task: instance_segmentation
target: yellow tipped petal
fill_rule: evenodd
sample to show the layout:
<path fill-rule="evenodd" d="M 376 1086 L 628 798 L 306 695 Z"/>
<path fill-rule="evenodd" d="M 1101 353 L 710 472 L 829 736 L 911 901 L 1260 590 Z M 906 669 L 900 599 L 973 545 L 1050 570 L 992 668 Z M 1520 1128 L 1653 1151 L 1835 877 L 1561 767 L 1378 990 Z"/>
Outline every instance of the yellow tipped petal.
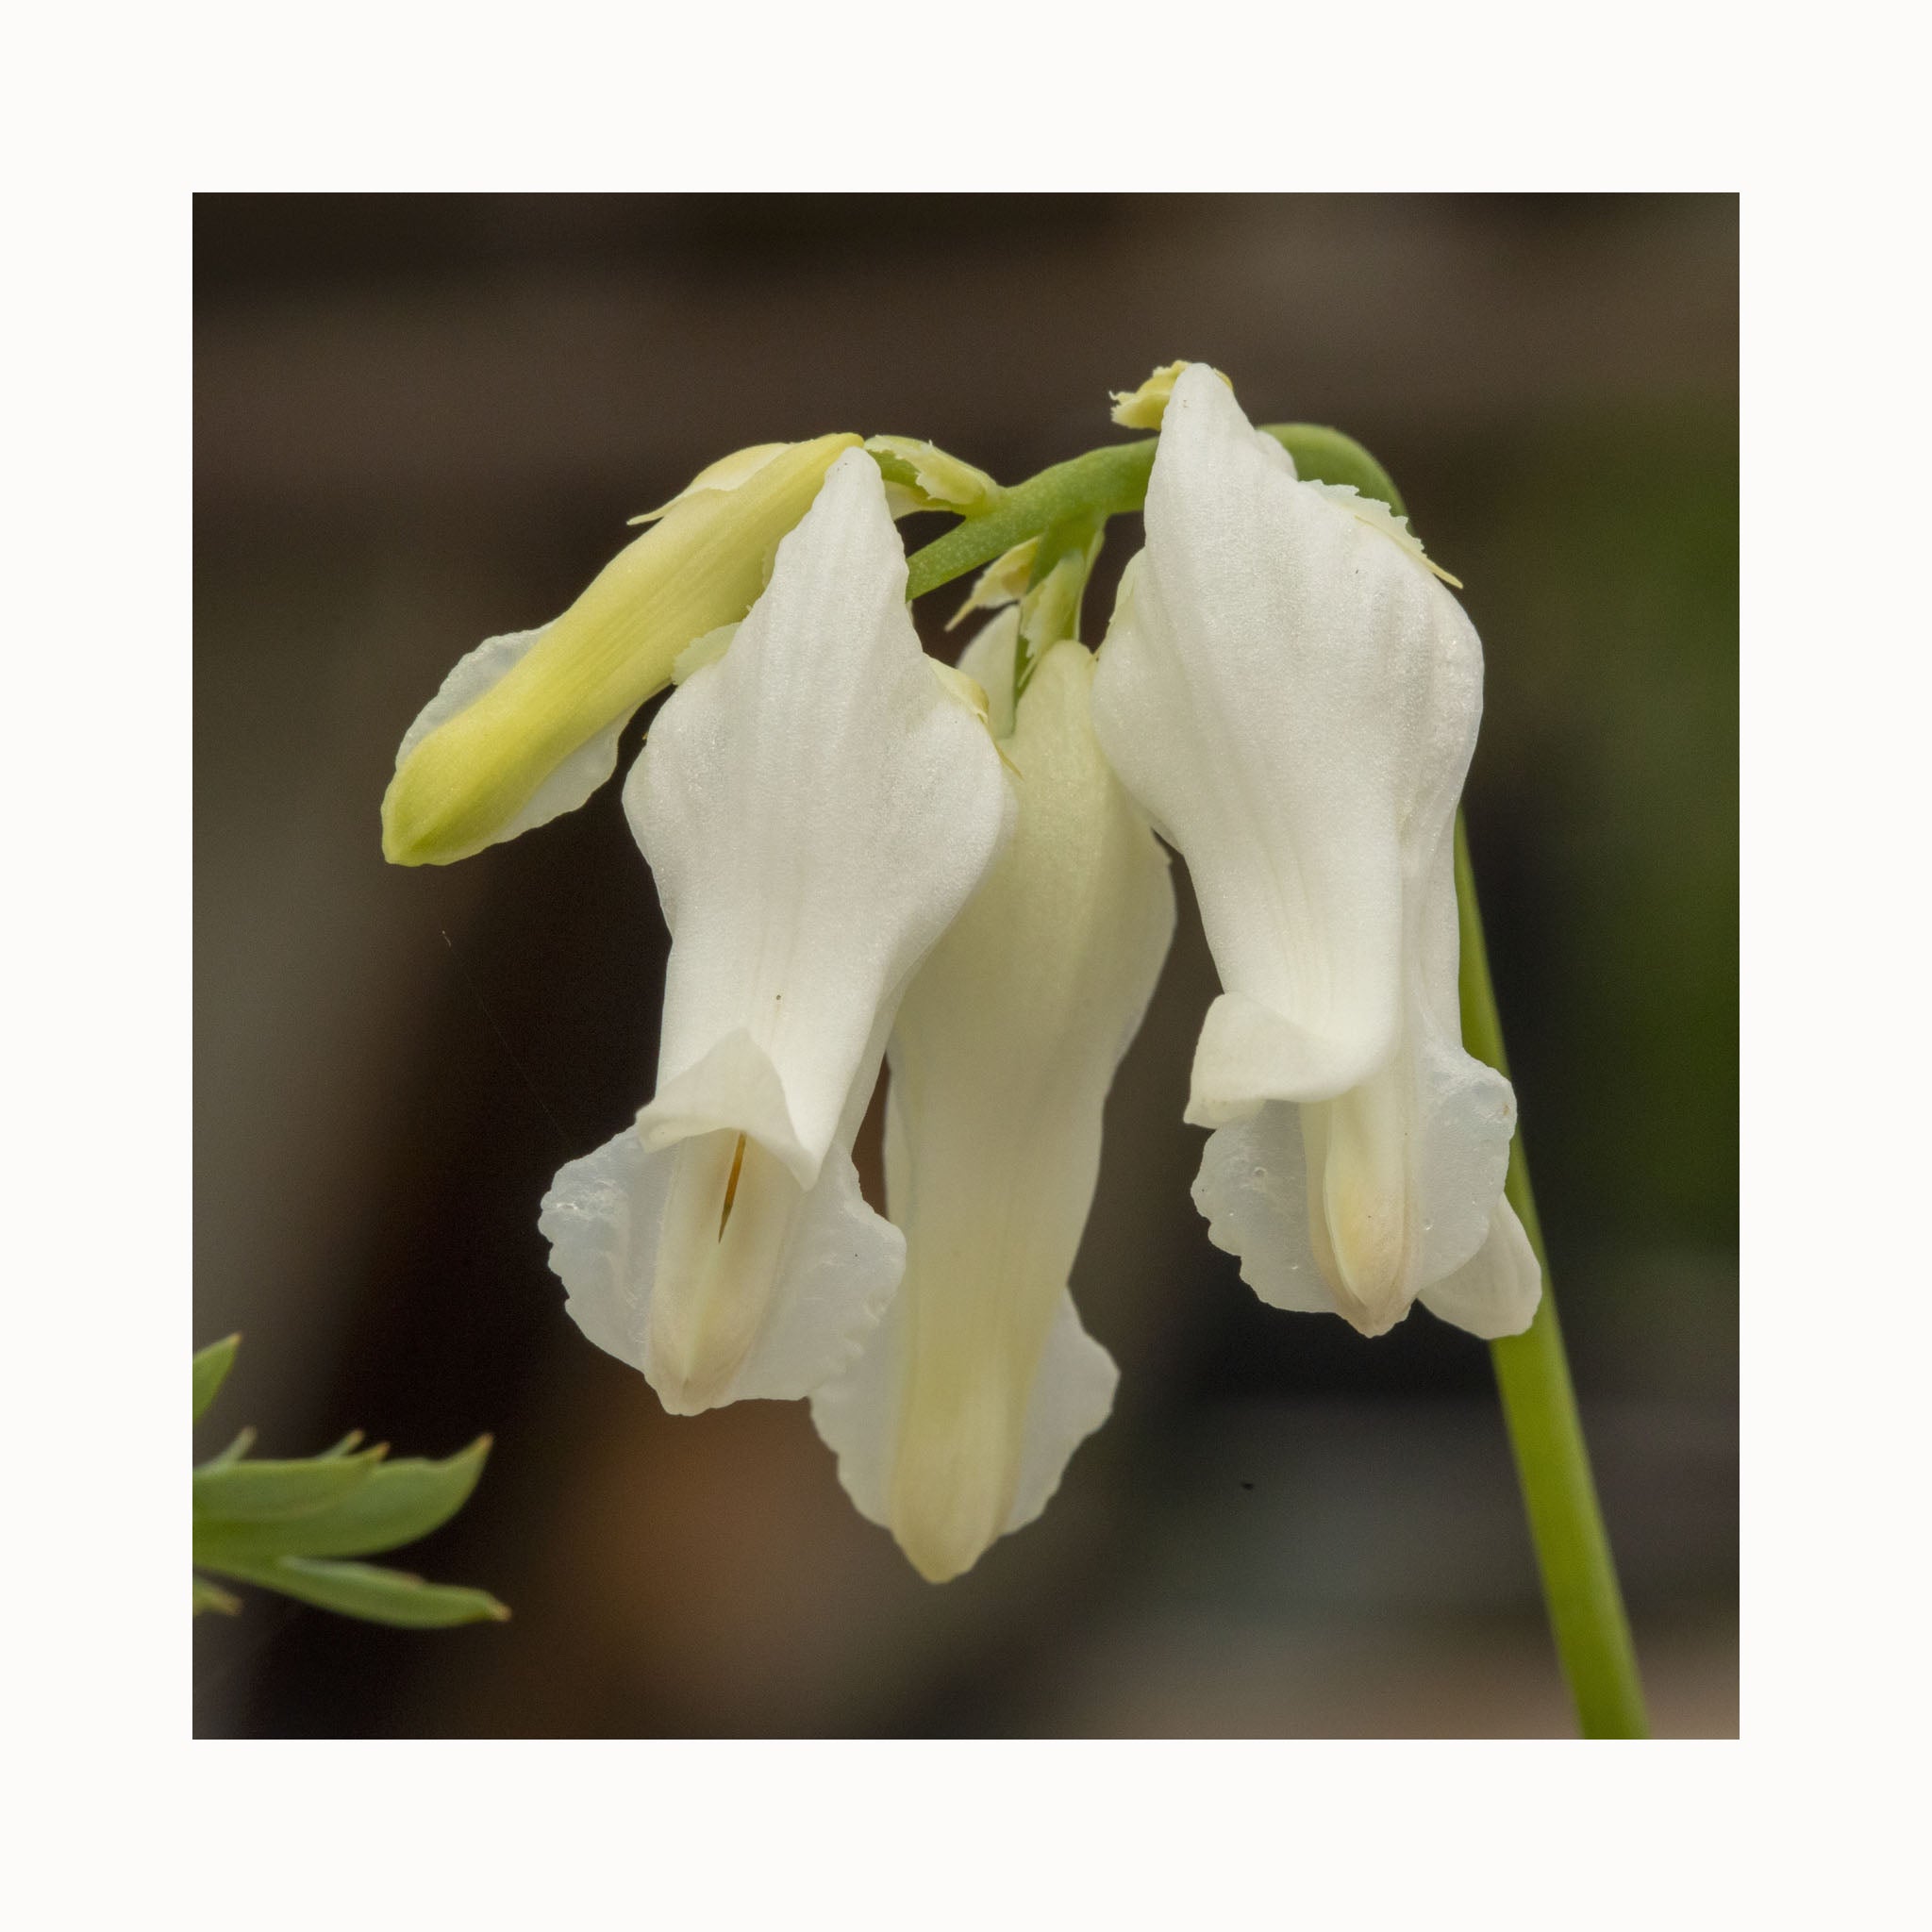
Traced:
<path fill-rule="evenodd" d="M 1103 1106 L 1115 1065 L 1137 1027 L 1171 938 L 1174 911 L 1166 858 L 1144 820 L 1112 777 L 1088 720 L 1092 660 L 1071 641 L 1048 652 L 1016 713 L 1012 695 L 1017 612 L 995 617 L 966 654 L 966 670 L 1014 720 L 1012 744 L 1025 774 L 1011 840 L 911 981 L 893 1030 L 885 1136 L 886 1197 L 908 1245 L 900 1289 L 850 1371 L 813 1391 L 813 1420 L 839 1457 L 841 1482 L 865 1515 L 888 1526 L 922 1577 L 942 1583 L 971 1567 L 994 1541 L 1040 1514 L 1075 1447 L 1108 1414 L 1117 1376 L 1109 1357 L 1082 1329 L 1067 1287 L 1098 1173 Z"/>
<path fill-rule="evenodd" d="M 932 1348 L 916 1357 L 891 1482 L 888 1526 L 913 1567 L 929 1583 L 947 1582 L 971 1568 L 1006 1528 L 1019 1481 L 1020 1450 L 1032 1363 L 1011 1378 L 987 1373 L 982 1353 L 969 1346 L 949 1355 Z"/>
<path fill-rule="evenodd" d="M 1163 420 L 1169 399 L 1178 377 L 1191 365 L 1185 361 L 1176 361 L 1155 370 L 1136 391 L 1112 392 L 1112 421 L 1123 427 L 1158 429 Z M 1232 381 L 1217 369 L 1214 374 L 1232 390 Z"/>
<path fill-rule="evenodd" d="M 859 440 L 846 433 L 777 448 L 744 470 L 745 451 L 725 461 L 743 470 L 732 482 L 695 487 L 673 503 L 658 523 L 613 558 L 565 613 L 535 636 L 480 694 L 408 741 L 382 807 L 384 856 L 396 864 L 450 863 L 577 805 L 609 769 L 591 774 L 591 784 L 554 798 L 544 791 L 561 765 L 622 723 L 672 679 L 679 656 L 693 640 L 742 618 L 764 587 L 766 563 L 774 547 L 808 509 L 832 461 Z"/>

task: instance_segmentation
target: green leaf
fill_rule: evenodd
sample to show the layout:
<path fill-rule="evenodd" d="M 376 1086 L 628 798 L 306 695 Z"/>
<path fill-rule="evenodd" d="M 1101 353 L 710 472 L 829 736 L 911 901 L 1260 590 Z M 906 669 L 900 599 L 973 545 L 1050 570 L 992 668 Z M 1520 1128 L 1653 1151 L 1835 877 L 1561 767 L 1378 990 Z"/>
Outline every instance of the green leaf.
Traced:
<path fill-rule="evenodd" d="M 193 1577 L 193 1614 L 198 1616 L 205 1608 L 228 1615 L 238 1614 L 242 1607 L 241 1600 L 198 1575 Z"/>
<path fill-rule="evenodd" d="M 390 1550 L 425 1536 L 452 1517 L 474 1491 L 492 1440 L 488 1435 L 443 1461 L 404 1457 L 384 1462 L 358 1487 L 319 1509 L 297 1517 L 251 1522 L 196 1523 L 196 1558 L 223 1567 L 225 1558 L 259 1561 L 282 1555 L 311 1557 L 364 1556 Z"/>
<path fill-rule="evenodd" d="M 399 1627 L 444 1627 L 475 1622 L 508 1620 L 509 1609 L 482 1590 L 429 1584 L 418 1576 L 372 1565 L 285 1557 L 266 1562 L 221 1566 L 224 1573 L 325 1609 Z"/>
<path fill-rule="evenodd" d="M 199 1467 L 193 1474 L 193 1512 L 197 1528 L 209 1522 L 264 1523 L 299 1517 L 336 1503 L 368 1481 L 386 1453 L 386 1444 L 355 1456 L 286 1461 L 218 1461 Z"/>
<path fill-rule="evenodd" d="M 211 1403 L 232 1367 L 241 1339 L 238 1332 L 195 1354 L 193 1357 L 193 1420 L 199 1421 Z"/>
<path fill-rule="evenodd" d="M 252 1425 L 242 1428 L 230 1443 L 201 1467 L 211 1469 L 225 1467 L 245 1457 L 257 1439 L 257 1431 Z"/>

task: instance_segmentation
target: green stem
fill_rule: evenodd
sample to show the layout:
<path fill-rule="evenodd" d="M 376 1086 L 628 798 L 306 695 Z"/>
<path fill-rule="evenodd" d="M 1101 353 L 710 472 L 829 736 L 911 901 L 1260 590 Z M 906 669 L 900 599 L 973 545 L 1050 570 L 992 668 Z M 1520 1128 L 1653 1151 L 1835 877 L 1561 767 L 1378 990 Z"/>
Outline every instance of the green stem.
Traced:
<path fill-rule="evenodd" d="M 1493 1362 L 1558 1654 L 1586 1738 L 1642 1738 L 1648 1734 L 1638 1668 L 1616 1571 L 1600 1510 L 1561 1337 L 1544 1245 L 1519 1130 L 1511 1144 L 1505 1193 L 1523 1223 L 1542 1272 L 1542 1296 L 1528 1331 L 1491 1343 Z M 1474 1057 L 1507 1074 L 1507 1066 L 1475 892 L 1465 825 L 1457 815 L 1455 858 L 1460 939 L 1460 1002 L 1464 1045 Z"/>
<path fill-rule="evenodd" d="M 908 598 L 917 598 L 994 559 L 1009 549 L 1057 525 L 1077 525 L 1142 508 L 1158 439 L 1150 438 L 1107 446 L 1049 468 L 1001 493 L 988 508 L 966 519 L 909 558 Z M 1288 450 L 1303 478 L 1353 485 L 1364 494 L 1387 502 L 1398 515 L 1404 510 L 1401 499 L 1386 471 L 1360 444 L 1330 427 L 1297 424 L 1262 426 Z"/>

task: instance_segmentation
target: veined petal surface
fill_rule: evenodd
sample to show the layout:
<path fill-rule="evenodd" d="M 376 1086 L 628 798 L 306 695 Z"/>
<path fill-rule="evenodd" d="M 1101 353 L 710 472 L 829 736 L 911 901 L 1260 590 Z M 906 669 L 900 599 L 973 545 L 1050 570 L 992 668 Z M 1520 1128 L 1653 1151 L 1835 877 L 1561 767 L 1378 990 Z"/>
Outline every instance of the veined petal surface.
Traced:
<path fill-rule="evenodd" d="M 933 675 L 904 607 L 906 565 L 875 464 L 857 452 L 833 465 L 812 510 L 779 547 L 771 584 L 720 658 L 694 670 L 667 703 L 625 789 L 625 811 L 654 870 L 672 937 L 656 1097 L 624 1135 L 559 1174 L 541 1220 L 575 1318 L 593 1341 L 640 1368 L 673 1412 L 689 1413 L 746 1397 L 798 1398 L 849 1364 L 900 1276 L 903 1238 L 861 1201 L 849 1150 L 874 1084 L 897 1000 L 913 969 L 974 890 L 1007 831 L 1014 808 L 986 725 Z"/>
<path fill-rule="evenodd" d="M 1401 1025 L 1405 842 L 1434 843 L 1434 813 L 1453 809 L 1480 718 L 1481 646 L 1460 608 L 1416 557 L 1317 484 L 1300 482 L 1282 446 L 1252 428 L 1224 380 L 1198 363 L 1181 372 L 1166 410 L 1146 503 L 1147 545 L 1124 580 L 1092 695 L 1095 728 L 1120 777 L 1187 858 L 1224 992 L 1209 1010 L 1197 1051 L 1187 1118 L 1215 1127 L 1244 1119 L 1271 1100 L 1329 1100 L 1363 1080 L 1392 1053 Z"/>
<path fill-rule="evenodd" d="M 1188 1120 L 1213 1128 L 1193 1191 L 1217 1243 L 1241 1257 L 1243 1277 L 1275 1307 L 1339 1313 L 1366 1334 L 1382 1334 L 1491 1242 L 1516 1112 L 1508 1082 L 1460 1047 L 1452 824 L 1481 713 L 1482 652 L 1474 628 L 1402 523 L 1348 491 L 1299 480 L 1279 444 L 1253 430 L 1223 379 L 1192 364 L 1173 384 L 1147 497 L 1147 546 L 1125 576 L 1094 690 L 1095 724 L 1118 772 L 1187 858 L 1224 991 L 1208 1011 L 1195 1055 Z M 1521 1303 L 1521 1272 L 1509 1248 L 1505 1289 L 1466 1290 L 1486 1321 Z"/>
<path fill-rule="evenodd" d="M 1168 949 L 1175 913 L 1167 860 L 1141 812 L 1112 776 L 1090 726 L 1091 655 L 1069 641 L 1041 658 L 1004 747 L 1015 772 L 1020 817 L 1011 841 L 913 980 L 892 1031 L 886 1152 L 889 1210 L 908 1240 L 902 1287 L 851 1374 L 813 1394 L 813 1419 L 839 1457 L 841 1479 L 861 1512 L 889 1527 L 922 1575 L 940 1582 L 967 1570 L 998 1536 L 1031 1522 L 1049 1499 L 1075 1445 L 1106 1418 L 1117 1376 L 1109 1357 L 1082 1330 L 1066 1285 L 1091 1206 L 1099 1165 L 1103 1105 L 1116 1066 L 1138 1027 Z M 993 716 L 1011 716 L 1016 624 L 1009 612 L 982 631 L 961 666 L 986 689 Z"/>
<path fill-rule="evenodd" d="M 714 1089 L 722 1093 L 711 1124 L 725 1124 L 743 1105 L 749 1048 L 769 1064 L 787 1124 L 767 1101 L 738 1123 L 764 1133 L 803 1189 L 811 1187 L 858 1076 L 875 1019 L 969 897 L 1004 837 L 1014 807 L 987 728 L 933 676 L 905 606 L 906 563 L 874 463 L 854 451 L 833 464 L 814 508 L 780 547 L 772 583 L 720 659 L 696 671 L 667 702 L 625 788 L 625 811 L 654 873 L 672 940 L 658 1061 L 658 1098 L 639 1119 L 648 1145 L 691 1131 Z"/>

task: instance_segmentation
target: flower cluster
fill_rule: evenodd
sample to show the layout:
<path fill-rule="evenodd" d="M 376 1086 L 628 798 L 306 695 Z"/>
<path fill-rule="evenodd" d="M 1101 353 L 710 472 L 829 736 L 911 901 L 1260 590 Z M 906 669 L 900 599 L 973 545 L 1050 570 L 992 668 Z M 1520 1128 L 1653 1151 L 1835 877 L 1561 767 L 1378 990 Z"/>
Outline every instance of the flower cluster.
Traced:
<path fill-rule="evenodd" d="M 1502 1190 L 1515 1111 L 1508 1082 L 1461 1049 L 1453 823 L 1481 710 L 1476 633 L 1401 519 L 1352 488 L 1300 478 L 1283 444 L 1250 425 L 1224 377 L 1200 363 L 1165 370 L 1118 413 L 1160 432 L 1145 499 L 1146 547 L 1129 563 L 1099 653 L 1076 639 L 1099 525 L 1040 535 L 990 568 L 968 606 L 994 610 L 954 670 L 925 656 L 907 609 L 908 564 L 892 518 L 914 507 L 974 511 L 999 494 L 989 477 L 923 444 L 846 435 L 743 451 L 705 472 L 548 627 L 487 642 L 459 664 L 405 739 L 384 810 L 385 852 L 399 863 L 453 861 L 575 807 L 613 771 L 623 724 L 673 682 L 623 795 L 672 933 L 655 1092 L 631 1125 L 558 1174 L 539 1218 L 572 1316 L 592 1341 L 640 1369 L 669 1410 L 690 1414 L 745 1397 L 806 1398 L 851 1497 L 931 1580 L 951 1578 L 1045 1507 L 1074 1448 L 1109 1412 L 1117 1371 L 1081 1324 L 1067 1286 L 1097 1181 L 1104 1098 L 1152 995 L 1175 924 L 1166 841 L 1188 863 L 1224 991 L 1204 1017 L 1186 1118 L 1210 1130 L 1193 1199 L 1262 1299 L 1384 1333 L 1417 1303 L 1483 1337 L 1526 1326 L 1541 1292 L 1539 1267 Z M 886 1063 L 885 1215 L 862 1198 L 851 1150 Z"/>

